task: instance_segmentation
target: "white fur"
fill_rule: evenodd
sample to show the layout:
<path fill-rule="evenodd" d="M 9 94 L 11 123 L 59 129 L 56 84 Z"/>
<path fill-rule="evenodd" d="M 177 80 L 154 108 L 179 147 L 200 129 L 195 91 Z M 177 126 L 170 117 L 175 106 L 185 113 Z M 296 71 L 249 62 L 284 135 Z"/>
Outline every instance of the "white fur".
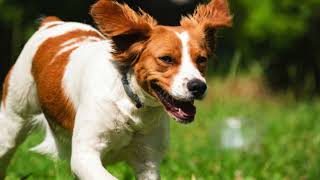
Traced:
<path fill-rule="evenodd" d="M 43 30 L 48 28 L 49 27 L 53 25 L 60 25 L 64 23 L 65 22 L 59 21 L 52 21 L 54 22 L 49 22 L 42 26 L 41 26 L 39 30 Z"/>
<path fill-rule="evenodd" d="M 73 38 L 66 41 L 60 45 L 60 46 L 64 47 L 74 43 L 84 38 L 82 37 L 78 38 L 80 37 L 75 37 L 77 38 Z"/>
<path fill-rule="evenodd" d="M 61 46 L 63 47 L 54 57 L 50 63 L 50 64 L 54 63 L 55 59 L 62 54 L 75 48 L 77 48 L 88 43 L 93 42 L 100 40 L 102 40 L 96 37 L 86 37 L 84 38 L 75 38 L 70 40 L 69 43 L 67 40 L 67 43 L 63 43 Z M 75 42 L 78 40 L 80 42 Z M 74 41 L 71 41 L 72 40 Z"/>
<path fill-rule="evenodd" d="M 82 179 L 106 179 L 112 177 L 101 165 L 101 161 L 99 157 L 104 153 L 103 163 L 107 164 L 121 159 L 128 161 L 135 166 L 144 166 L 137 172 L 142 173 L 149 173 L 149 163 L 158 164 L 164 151 L 167 142 L 162 140 L 164 135 L 168 128 L 166 116 L 161 107 L 150 107 L 155 104 L 145 101 L 145 108 L 138 110 L 124 92 L 120 79 L 120 75 L 111 62 L 111 45 L 109 41 L 101 41 L 83 46 L 73 52 L 64 77 L 64 86 L 67 94 L 71 98 L 74 105 L 78 109 L 72 140 L 72 151 L 71 166 L 74 172 Z M 156 134 L 153 145 L 163 147 L 159 149 L 152 146 L 148 140 L 144 140 L 145 136 L 152 135 L 157 128 L 164 129 Z M 131 159 L 132 154 L 138 149 L 142 149 L 146 153 L 145 160 L 139 159 Z M 139 86 L 132 88 L 139 94 L 141 99 L 150 99 Z M 148 153 L 155 154 L 160 158 L 153 161 L 153 155 L 147 156 Z M 131 78 L 131 84 L 136 85 L 135 78 Z M 158 173 L 153 176 L 158 177 Z M 145 150 L 143 146 L 147 146 Z"/>
<path fill-rule="evenodd" d="M 204 81 L 202 82 L 206 82 L 205 79 L 194 65 L 191 58 L 190 53 L 190 49 L 188 44 L 189 40 L 189 36 L 188 32 L 183 32 L 181 33 L 176 33 L 177 37 L 178 36 L 181 41 L 182 45 L 182 51 L 181 64 L 179 68 L 179 72 L 175 75 L 171 88 L 171 90 L 170 94 L 176 98 L 178 99 L 185 100 L 189 100 L 193 97 L 192 96 L 191 92 L 188 90 L 187 85 L 188 82 L 193 79 L 198 79 Z"/>
<path fill-rule="evenodd" d="M 6 108 L 2 108 L 0 115 L 0 170 L 6 169 L 8 162 L 17 145 L 23 141 L 25 133 L 20 134 L 29 130 L 27 124 L 33 124 L 31 119 L 36 119 L 37 123 L 42 123 L 47 132 L 44 142 L 32 150 L 62 158 L 61 154 L 71 157 L 71 169 L 78 178 L 84 180 L 99 180 L 116 179 L 102 166 L 121 160 L 125 161 L 132 165 L 138 179 L 159 179 L 159 164 L 162 158 L 168 142 L 169 130 L 168 116 L 156 100 L 148 95 L 139 86 L 133 73 L 129 72 L 129 78 L 132 88 L 144 103 L 144 108 L 137 109 L 127 96 L 122 86 L 119 73 L 112 64 L 111 43 L 107 40 L 83 43 L 70 55 L 70 61 L 66 68 L 62 85 L 66 95 L 73 105 L 76 111 L 76 118 L 72 135 L 55 124 L 53 120 L 46 120 L 41 112 L 39 104 L 34 80 L 31 73 L 32 60 L 38 47 L 47 39 L 78 29 L 87 30 L 94 30 L 92 27 L 77 23 L 66 23 L 47 29 L 42 29 L 35 33 L 25 46 L 14 67 L 9 82 L 9 92 L 6 100 Z"/>
<path fill-rule="evenodd" d="M 78 38 L 80 37 L 74 38 L 73 38 L 67 41 L 60 45 L 63 47 L 68 46 L 76 42 L 83 41 L 83 40 L 88 41 L 96 41 L 100 40 L 100 38 L 92 36 L 85 36 L 83 37 L 82 37 Z"/>
<path fill-rule="evenodd" d="M 45 130 L 46 136 L 45 134 L 45 138 L 42 143 L 30 149 L 30 150 L 41 154 L 48 155 L 55 159 L 56 159 L 59 157 L 57 144 L 56 145 L 56 140 L 52 131 L 44 115 L 42 114 L 40 114 L 33 119 L 33 125 Z"/>

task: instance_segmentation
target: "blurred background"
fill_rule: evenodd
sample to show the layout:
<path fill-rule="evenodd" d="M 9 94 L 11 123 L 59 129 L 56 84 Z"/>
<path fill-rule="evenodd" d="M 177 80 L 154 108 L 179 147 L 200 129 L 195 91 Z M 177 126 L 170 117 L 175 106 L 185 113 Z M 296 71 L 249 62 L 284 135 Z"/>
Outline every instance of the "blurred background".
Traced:
<path fill-rule="evenodd" d="M 234 17 L 234 28 L 219 31 L 216 55 L 210 62 L 208 83 L 212 86 L 205 101 L 198 103 L 198 113 L 196 122 L 188 127 L 172 123 L 172 137 L 171 148 L 165 160 L 161 171 L 165 179 L 318 179 L 320 175 L 320 107 L 318 95 L 320 95 L 320 0 L 308 0 L 304 1 L 288 0 L 266 0 L 262 1 L 242 0 L 229 0 L 231 11 Z M 35 0 L 0 0 L 0 81 L 2 85 L 6 73 L 15 61 L 24 44 L 37 28 L 39 18 L 48 15 L 54 15 L 68 21 L 76 21 L 92 24 L 92 20 L 88 13 L 90 7 L 96 0 L 79 1 L 73 0 L 64 1 L 60 0 L 51 1 Z M 10 168 L 9 179 L 18 179 L 22 177 L 29 179 L 69 179 L 70 175 L 64 165 L 58 165 L 43 157 L 33 154 L 29 156 L 27 152 L 28 147 L 41 140 L 41 135 L 35 135 L 27 141 L 19 151 Z M 123 0 L 136 10 L 140 7 L 157 19 L 159 23 L 166 25 L 178 25 L 181 15 L 192 13 L 197 4 L 207 0 Z M 121 164 L 110 169 L 123 179 L 132 179 L 132 172 Z M 27 164 L 36 164 L 36 169 L 32 166 Z"/>
<path fill-rule="evenodd" d="M 291 0 L 266 0 L 253 2 L 249 0 L 230 0 L 231 11 L 234 16 L 234 25 L 232 29 L 223 32 L 219 34 L 219 48 L 216 52 L 220 62 L 213 64 L 211 71 L 216 72 L 220 75 L 224 75 L 230 73 L 249 71 L 252 66 L 257 65 L 261 68 L 261 74 L 270 87 L 274 90 L 286 90 L 291 89 L 296 96 L 309 97 L 320 93 L 320 43 L 319 39 L 320 25 L 320 0 L 310 0 L 303 2 Z M 96 0 L 87 0 L 80 3 L 74 0 L 63 1 L 61 0 L 52 1 L 32 0 L 27 1 L 17 0 L 0 0 L 0 27 L 1 49 L 0 53 L 1 64 L 0 81 L 2 82 L 10 66 L 13 64 L 26 41 L 37 28 L 37 19 L 47 15 L 55 15 L 69 21 L 77 21 L 91 24 L 92 20 L 88 13 L 88 9 Z M 192 13 L 197 3 L 205 1 L 204 0 L 125 0 L 128 4 L 136 9 L 140 7 L 155 17 L 161 24 L 170 25 L 178 25 L 181 15 Z"/>

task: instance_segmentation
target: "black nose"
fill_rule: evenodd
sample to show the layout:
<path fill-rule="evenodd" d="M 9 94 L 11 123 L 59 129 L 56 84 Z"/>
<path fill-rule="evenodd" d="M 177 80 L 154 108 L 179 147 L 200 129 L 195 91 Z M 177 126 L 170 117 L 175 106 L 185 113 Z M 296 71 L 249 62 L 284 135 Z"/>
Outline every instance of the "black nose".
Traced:
<path fill-rule="evenodd" d="M 187 83 L 187 87 L 190 92 L 191 92 L 194 97 L 194 98 L 198 99 L 202 98 L 207 88 L 206 83 L 198 79 L 193 79 Z"/>

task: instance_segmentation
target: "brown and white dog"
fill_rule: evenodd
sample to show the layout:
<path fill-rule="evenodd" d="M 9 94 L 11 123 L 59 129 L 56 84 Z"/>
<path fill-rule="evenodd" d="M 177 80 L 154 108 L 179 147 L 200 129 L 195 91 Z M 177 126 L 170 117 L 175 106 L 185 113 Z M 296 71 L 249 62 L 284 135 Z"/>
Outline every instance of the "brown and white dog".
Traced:
<path fill-rule="evenodd" d="M 100 0 L 91 8 L 91 13 L 101 32 L 88 25 L 72 22 L 64 22 L 55 17 L 49 17 L 43 20 L 40 28 L 31 38 L 24 47 L 17 61 L 5 80 L 3 94 L 0 117 L 0 173 L 3 178 L 9 162 L 17 146 L 22 143 L 30 129 L 37 124 L 42 124 L 46 131 L 46 136 L 43 143 L 32 149 L 38 152 L 56 157 L 70 159 L 72 172 L 81 180 L 93 180 L 116 179 L 104 169 L 104 165 L 119 161 L 125 161 L 133 167 L 138 179 L 160 179 L 159 166 L 168 142 L 169 132 L 168 114 L 180 123 L 188 123 L 193 121 L 196 111 L 193 104 L 195 99 L 202 99 L 206 91 L 205 73 L 207 65 L 207 60 L 214 50 L 214 34 L 217 28 L 231 26 L 232 19 L 229 13 L 227 0 L 215 0 L 205 5 L 199 5 L 193 15 L 181 18 L 181 26 L 173 27 L 159 25 L 152 17 L 141 11 L 137 13 L 130 9 L 127 5 L 108 0 Z"/>

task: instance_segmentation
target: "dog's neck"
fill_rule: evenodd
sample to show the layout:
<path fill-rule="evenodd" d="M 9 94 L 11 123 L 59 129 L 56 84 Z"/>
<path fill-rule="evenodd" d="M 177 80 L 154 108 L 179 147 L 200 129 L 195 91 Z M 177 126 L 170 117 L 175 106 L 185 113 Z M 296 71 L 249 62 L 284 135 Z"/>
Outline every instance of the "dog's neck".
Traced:
<path fill-rule="evenodd" d="M 122 84 L 126 94 L 127 94 L 127 95 L 135 105 L 138 109 L 143 107 L 144 105 L 139 96 L 135 93 L 131 84 L 133 84 L 129 82 L 132 82 L 128 80 L 129 73 L 124 73 L 121 78 Z"/>
<path fill-rule="evenodd" d="M 155 106 L 159 106 L 160 104 L 157 100 L 142 89 L 138 83 L 135 76 L 133 71 L 131 70 L 121 74 L 122 77 L 121 78 L 122 84 L 124 88 L 126 94 L 134 104 L 136 108 L 140 109 L 141 108 L 148 106 L 155 107 Z"/>

